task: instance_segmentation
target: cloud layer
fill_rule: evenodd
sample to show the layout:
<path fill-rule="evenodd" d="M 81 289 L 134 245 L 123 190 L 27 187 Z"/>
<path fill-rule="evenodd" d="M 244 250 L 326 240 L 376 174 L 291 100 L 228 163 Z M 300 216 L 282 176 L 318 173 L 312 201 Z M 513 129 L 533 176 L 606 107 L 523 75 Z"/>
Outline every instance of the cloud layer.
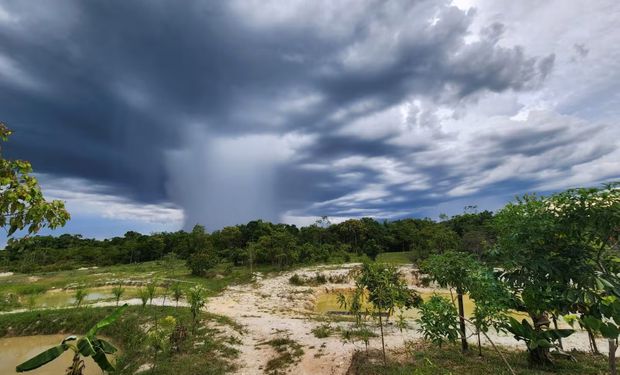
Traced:
<path fill-rule="evenodd" d="M 465 202 L 493 208 L 516 193 L 592 184 L 620 177 L 618 144 L 620 96 L 615 88 L 620 81 L 620 34 L 614 27 L 620 20 L 620 6 L 612 1 L 593 4 L 585 15 L 578 6 L 562 2 L 430 1 L 209 1 L 141 1 L 118 3 L 89 3 L 67 0 L 45 6 L 0 0 L 0 115 L 16 132 L 7 149 L 8 155 L 30 159 L 52 191 L 59 181 L 82 181 L 58 195 L 69 201 L 100 201 L 104 195 L 128 209 L 105 210 L 141 220 L 160 220 L 162 215 L 190 226 L 199 221 L 212 229 L 256 218 L 304 222 L 315 216 L 386 218 L 459 212 Z"/>

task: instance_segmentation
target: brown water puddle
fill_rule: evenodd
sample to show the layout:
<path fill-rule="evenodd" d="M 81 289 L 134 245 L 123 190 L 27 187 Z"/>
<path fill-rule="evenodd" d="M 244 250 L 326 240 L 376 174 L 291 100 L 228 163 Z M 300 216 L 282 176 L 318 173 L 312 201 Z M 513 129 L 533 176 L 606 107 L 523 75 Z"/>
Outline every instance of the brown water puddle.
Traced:
<path fill-rule="evenodd" d="M 345 310 L 339 305 L 337 300 L 338 296 L 338 292 L 331 292 L 329 293 L 324 293 L 318 296 L 315 303 L 315 311 L 323 314 L 333 312 L 344 312 Z M 450 291 L 439 290 L 430 292 L 424 291 L 419 293 L 423 300 L 429 299 L 431 295 L 438 294 L 451 300 Z M 466 295 L 464 298 L 464 308 L 466 316 L 470 316 L 473 314 L 474 304 Z M 419 314 L 417 309 L 412 309 L 404 311 L 403 315 L 407 318 L 418 318 Z M 351 291 L 344 291 L 345 296 L 351 296 Z"/>
<path fill-rule="evenodd" d="M 45 350 L 60 343 L 67 335 L 57 334 L 59 335 L 44 335 L 0 338 L 0 374 L 4 375 L 13 374 L 17 374 L 14 367 Z M 38 375 L 55 375 L 64 374 L 66 369 L 71 363 L 73 356 L 73 351 L 69 350 L 64 353 L 53 361 L 35 370 L 27 372 L 27 374 Z M 97 375 L 102 374 L 102 371 L 90 357 L 85 360 L 85 375 Z"/>

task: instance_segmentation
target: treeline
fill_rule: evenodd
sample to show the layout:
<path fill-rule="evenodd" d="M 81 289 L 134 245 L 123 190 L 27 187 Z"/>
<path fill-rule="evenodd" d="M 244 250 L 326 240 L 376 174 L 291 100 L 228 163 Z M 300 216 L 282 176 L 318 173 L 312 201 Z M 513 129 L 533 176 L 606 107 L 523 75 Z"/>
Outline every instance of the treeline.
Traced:
<path fill-rule="evenodd" d="M 80 235 L 37 236 L 17 241 L 10 240 L 2 254 L 4 268 L 15 271 L 26 272 L 65 269 L 86 266 L 102 266 L 133 263 L 156 260 L 169 256 L 186 259 L 194 274 L 204 274 L 219 263 L 230 263 L 236 265 L 271 265 L 282 269 L 293 265 L 366 258 L 375 259 L 381 252 L 410 252 L 412 261 L 417 261 L 447 250 L 456 250 L 470 252 L 480 258 L 485 248 L 494 243 L 496 237 L 490 224 L 494 215 L 489 211 L 469 212 L 437 222 L 429 219 L 407 219 L 380 222 L 371 218 L 353 219 L 332 225 L 325 216 L 314 224 L 299 228 L 293 225 L 271 223 L 258 220 L 208 233 L 203 226 L 196 225 L 191 232 L 182 231 L 157 233 L 146 235 L 131 231 L 120 237 L 102 240 L 84 238 Z"/>

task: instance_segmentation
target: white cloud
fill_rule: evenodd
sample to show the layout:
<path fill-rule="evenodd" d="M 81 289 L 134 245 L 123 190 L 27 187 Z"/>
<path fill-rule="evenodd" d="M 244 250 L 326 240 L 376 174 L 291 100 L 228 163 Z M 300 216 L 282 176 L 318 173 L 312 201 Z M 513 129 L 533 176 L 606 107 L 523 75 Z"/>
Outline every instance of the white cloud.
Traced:
<path fill-rule="evenodd" d="M 67 210 L 73 215 L 88 215 L 111 219 L 128 220 L 156 224 L 167 224 L 173 227 L 180 228 L 184 219 L 183 211 L 177 206 L 170 203 L 154 204 L 146 204 L 132 201 L 124 197 L 104 192 L 110 189 L 104 185 L 97 185 L 85 180 L 77 178 L 58 178 L 46 175 L 38 175 L 46 198 L 65 201 Z"/>

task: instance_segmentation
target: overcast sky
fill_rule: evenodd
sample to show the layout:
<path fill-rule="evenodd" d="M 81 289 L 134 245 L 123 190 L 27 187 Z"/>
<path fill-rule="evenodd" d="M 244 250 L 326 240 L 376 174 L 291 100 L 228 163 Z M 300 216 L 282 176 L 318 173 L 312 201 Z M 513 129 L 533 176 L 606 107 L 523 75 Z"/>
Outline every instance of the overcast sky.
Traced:
<path fill-rule="evenodd" d="M 146 232 L 187 228 L 201 222 L 210 230 L 259 218 L 305 225 L 326 214 L 335 221 L 352 217 L 401 218 L 457 214 L 467 205 L 478 205 L 479 209 L 497 209 L 518 193 L 550 191 L 620 179 L 620 3 L 616 1 L 438 1 L 434 0 L 368 1 L 237 0 L 225 1 L 64 1 L 42 2 L 0 0 L 0 119 L 15 130 L 4 154 L 31 160 L 48 197 L 65 200 L 73 218 L 64 231 L 99 237 L 123 234 L 127 229 Z"/>

